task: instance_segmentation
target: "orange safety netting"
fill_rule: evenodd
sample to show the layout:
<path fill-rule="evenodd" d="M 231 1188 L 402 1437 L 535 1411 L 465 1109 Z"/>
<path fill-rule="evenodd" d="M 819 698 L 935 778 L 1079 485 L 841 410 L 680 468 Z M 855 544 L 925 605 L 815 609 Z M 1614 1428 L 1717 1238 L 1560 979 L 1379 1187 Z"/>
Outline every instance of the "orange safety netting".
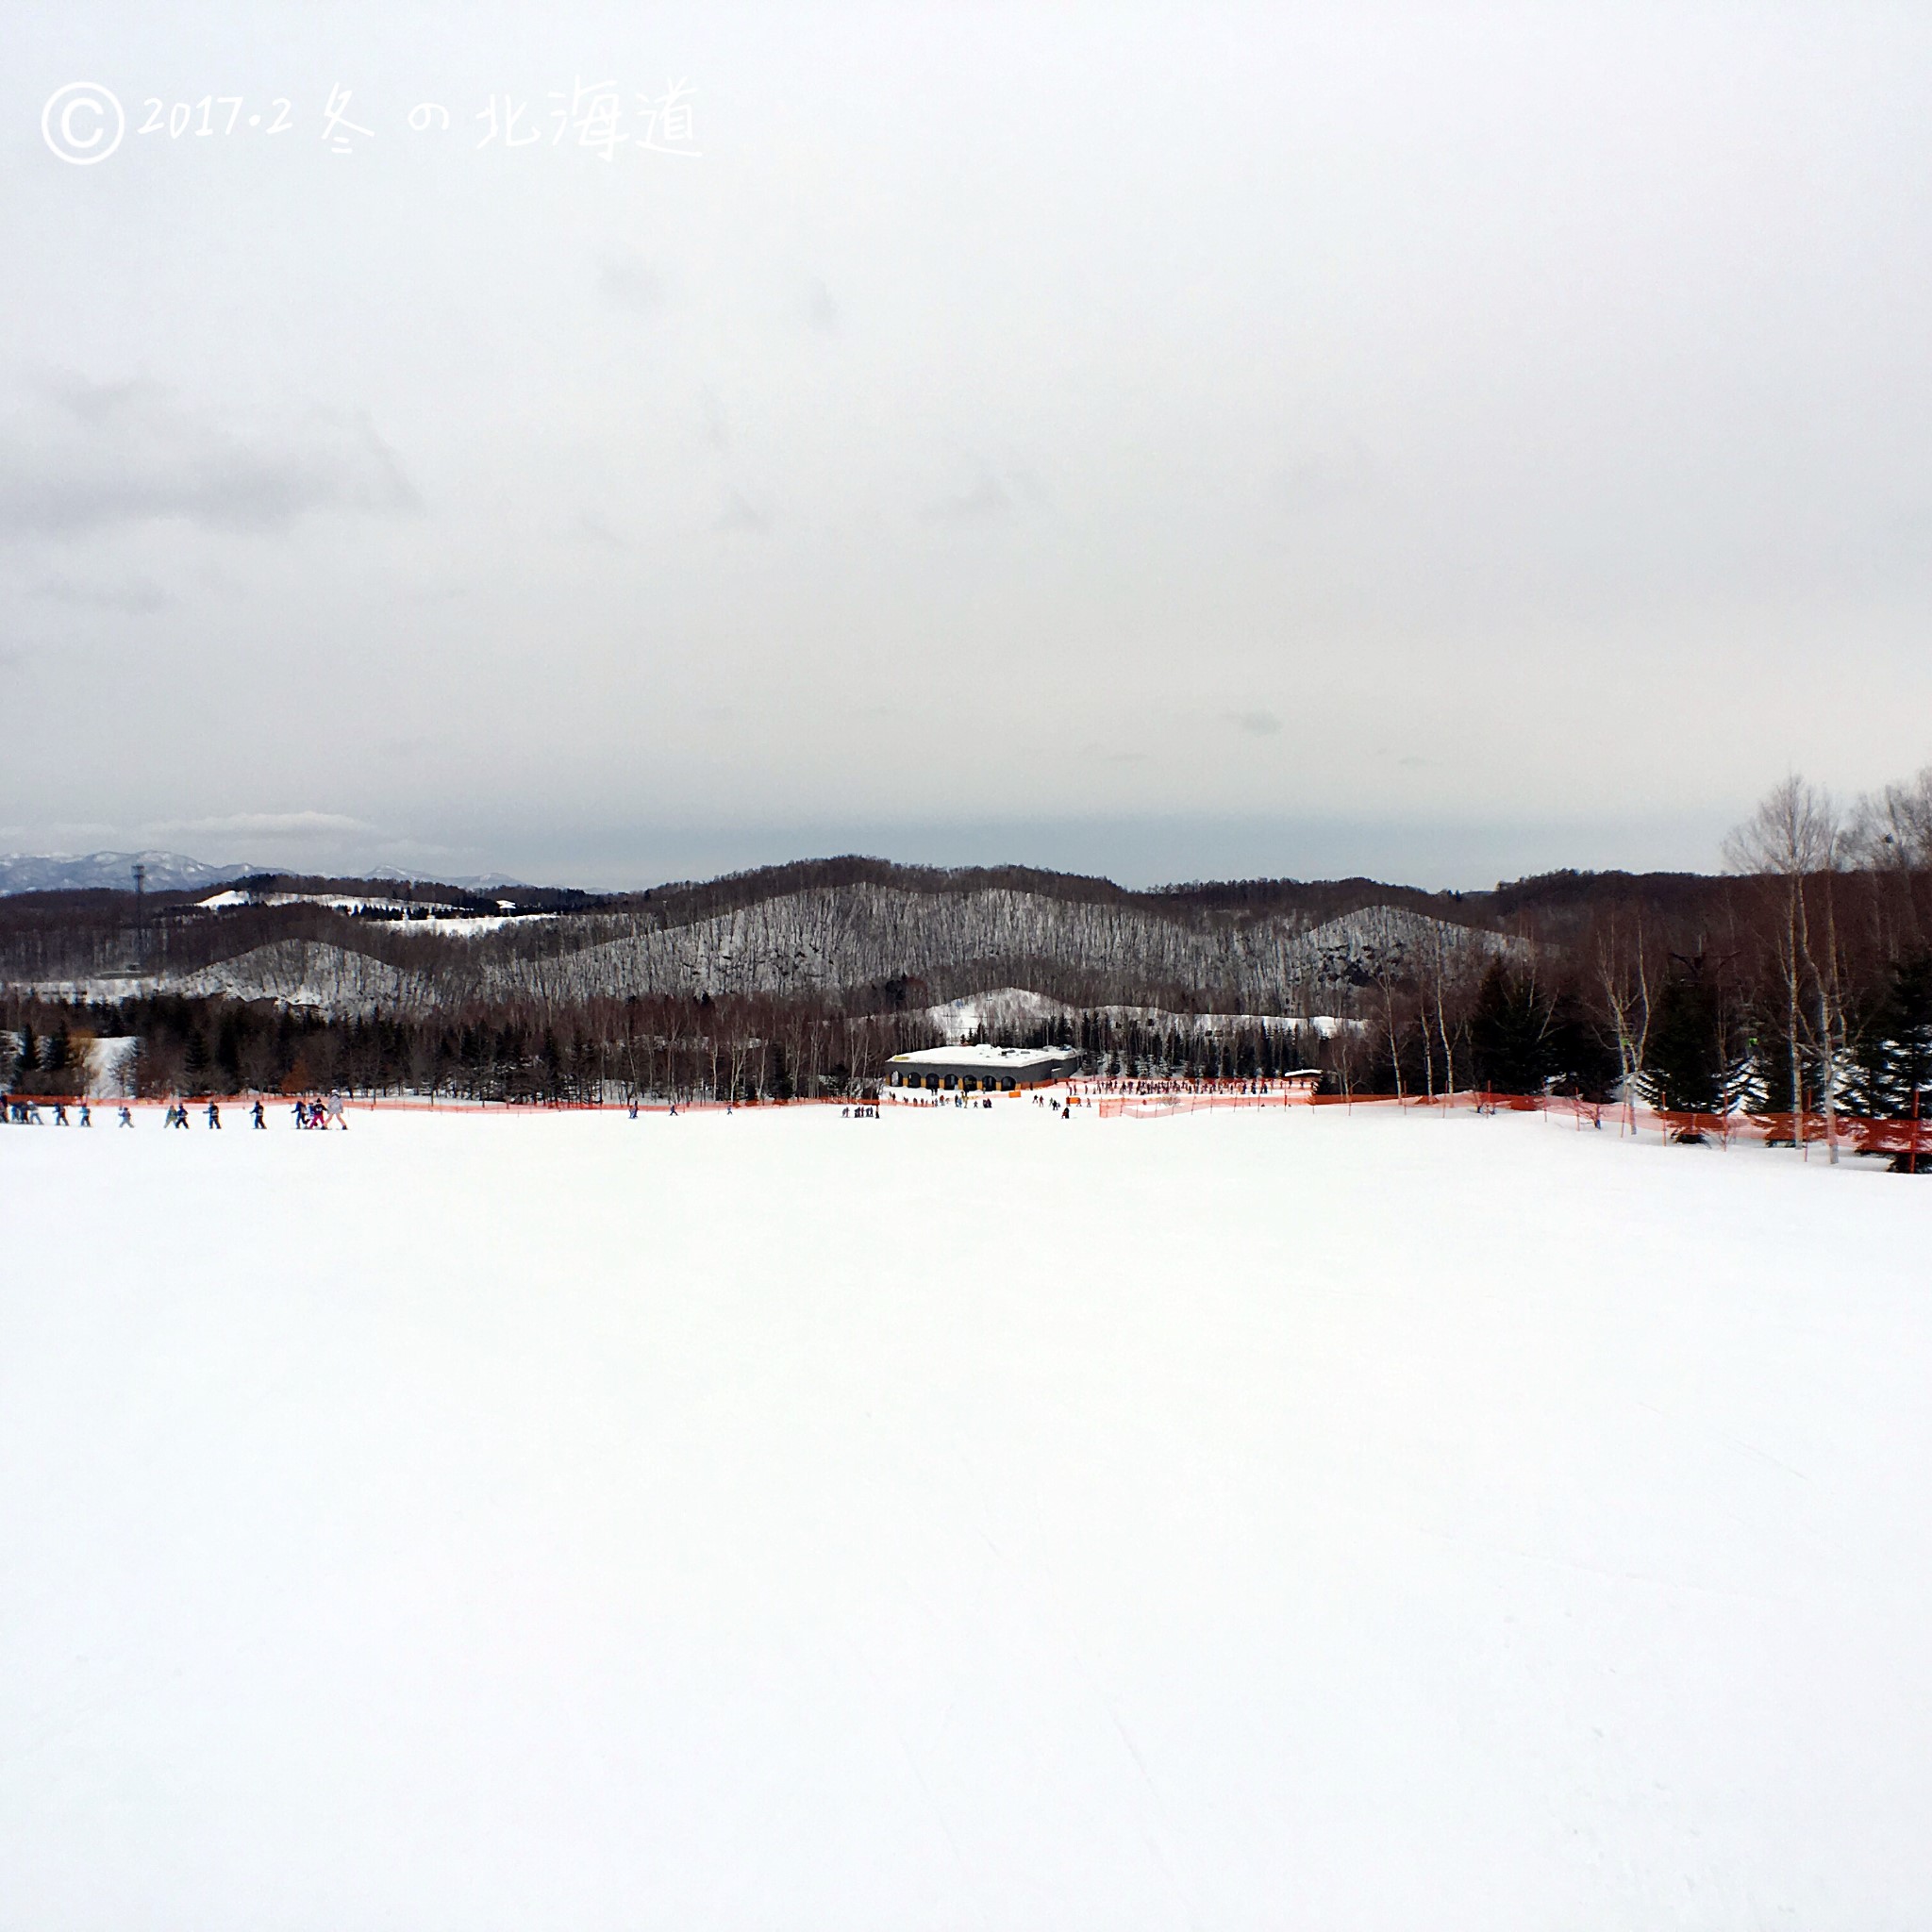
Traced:
<path fill-rule="evenodd" d="M 1158 1119 L 1208 1110 L 1259 1110 L 1297 1107 L 1358 1108 L 1424 1111 L 1537 1112 L 1584 1127 L 1613 1128 L 1626 1134 L 1649 1131 L 1670 1141 L 1748 1141 L 1824 1147 L 1834 1143 L 1851 1152 L 1932 1156 L 1932 1120 L 1883 1119 L 1840 1113 L 1831 1120 L 1820 1111 L 1718 1114 L 1657 1108 L 1642 1104 L 1589 1102 L 1570 1096 L 1460 1091 L 1449 1096 L 1349 1096 L 1281 1090 L 1279 1083 L 1194 1083 L 1170 1089 L 1162 1082 L 1103 1083 L 1129 1091 L 1082 1092 L 1101 1118 Z"/>
<path fill-rule="evenodd" d="M 1318 1094 L 1304 1083 L 1259 1079 L 1243 1082 L 1076 1079 L 1066 1084 L 1067 1098 L 1103 1119 L 1161 1119 L 1205 1111 L 1342 1108 L 1419 1112 L 1541 1113 L 1550 1120 L 1624 1134 L 1654 1133 L 1666 1141 L 1771 1143 L 1912 1157 L 1932 1165 L 1932 1121 L 1807 1112 L 1722 1114 L 1659 1109 L 1643 1104 L 1590 1102 L 1574 1097 L 1463 1091 L 1448 1096 Z M 389 1110 L 500 1115 L 629 1110 L 629 1101 L 480 1101 L 398 1095 L 344 1097 L 345 1106 L 361 1111 Z M 679 1113 L 803 1108 L 911 1107 L 922 1103 L 887 1093 L 874 1102 L 830 1096 L 756 1101 L 682 1100 L 675 1103 Z M 175 1103 L 160 1097 L 92 1096 L 91 1106 L 106 1110 L 159 1108 Z M 80 1096 L 16 1094 L 14 1103 L 79 1108 Z M 246 1117 L 257 1095 L 216 1096 L 217 1107 Z M 964 1096 L 966 1106 L 978 1107 L 989 1099 L 1017 1101 L 1045 1090 L 1030 1089 L 997 1094 Z M 668 1113 L 674 1103 L 660 1098 L 637 1102 L 640 1113 Z M 291 1108 L 296 1095 L 261 1094 L 265 1108 Z M 192 1113 L 206 1110 L 208 1095 L 185 1100 Z M 926 1104 L 947 1106 L 954 1097 L 935 1098 Z"/>

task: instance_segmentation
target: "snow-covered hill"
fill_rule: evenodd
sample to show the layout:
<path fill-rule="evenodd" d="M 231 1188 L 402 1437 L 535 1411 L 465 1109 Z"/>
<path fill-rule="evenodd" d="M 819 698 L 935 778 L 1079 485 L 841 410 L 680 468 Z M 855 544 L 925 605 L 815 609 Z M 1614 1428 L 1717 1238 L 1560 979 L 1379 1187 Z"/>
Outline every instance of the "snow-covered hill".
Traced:
<path fill-rule="evenodd" d="M 83 855 L 0 854 L 0 895 L 30 891 L 104 889 L 129 891 L 132 888 L 132 868 L 138 863 L 146 867 L 146 885 L 151 891 L 184 891 L 223 884 L 260 870 L 251 865 L 209 865 L 176 853 L 158 851 L 103 851 Z"/>
<path fill-rule="evenodd" d="M 565 1000 L 619 992 L 828 992 L 906 976 L 938 986 L 953 981 L 1085 980 L 1080 1004 L 1096 1005 L 1147 986 L 1208 991 L 1242 1010 L 1271 1010 L 1291 1005 L 1307 991 L 1416 968 L 1435 950 L 1457 965 L 1508 945 L 1497 936 L 1393 907 L 1369 907 L 1313 927 L 1289 915 L 1245 920 L 1182 920 L 1133 904 L 1082 902 L 1006 889 L 938 895 L 868 884 L 784 894 L 685 924 L 654 926 L 638 920 L 627 934 L 582 948 L 497 956 L 485 967 L 496 991 Z"/>
<path fill-rule="evenodd" d="M 366 954 L 316 941 L 288 941 L 254 949 L 232 959 L 165 981 L 168 990 L 189 997 L 226 997 L 316 1008 L 337 1015 L 361 1014 L 382 1009 L 418 1010 L 435 1003 L 430 989 L 421 976 Z"/>

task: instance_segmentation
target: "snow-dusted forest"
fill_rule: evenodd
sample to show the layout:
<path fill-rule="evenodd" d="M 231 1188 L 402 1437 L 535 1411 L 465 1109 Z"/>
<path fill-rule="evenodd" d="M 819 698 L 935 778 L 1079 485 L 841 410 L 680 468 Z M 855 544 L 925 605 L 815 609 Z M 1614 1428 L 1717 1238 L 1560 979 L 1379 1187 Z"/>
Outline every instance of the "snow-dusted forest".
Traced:
<path fill-rule="evenodd" d="M 1075 1045 L 1108 1074 L 1236 1078 L 1312 1063 L 1341 1091 L 1641 1093 L 1677 1111 L 1911 1111 L 1932 1080 L 1932 774 L 1842 810 L 1795 778 L 1777 787 L 1732 839 L 1725 875 L 1555 874 L 1478 893 L 1427 893 L 1369 882 L 1249 881 L 1135 893 L 1104 881 L 1031 872 L 936 872 L 859 859 L 811 862 L 623 896 L 516 889 L 507 899 L 458 890 L 265 876 L 207 893 L 45 892 L 0 897 L 0 953 L 17 1088 L 58 1091 L 97 1062 L 89 1039 L 135 1040 L 123 1063 L 143 1091 L 234 1091 L 303 1082 L 534 1099 L 670 1091 L 773 1097 L 864 1090 L 891 1053 L 961 1035 Z"/>

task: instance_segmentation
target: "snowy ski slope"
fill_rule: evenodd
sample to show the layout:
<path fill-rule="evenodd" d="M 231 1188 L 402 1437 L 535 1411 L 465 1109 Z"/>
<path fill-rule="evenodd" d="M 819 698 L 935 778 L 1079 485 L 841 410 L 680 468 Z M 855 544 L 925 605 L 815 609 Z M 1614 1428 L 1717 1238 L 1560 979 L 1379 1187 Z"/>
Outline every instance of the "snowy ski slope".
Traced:
<path fill-rule="evenodd" d="M 355 1114 L 348 1133 L 191 1131 L 0 1129 L 0 1922 L 63 1932 L 333 1932 L 364 1927 L 1904 1927 L 1932 1922 L 1932 1187 L 1761 1151 L 1665 1150 L 1541 1121 L 1306 1111 L 1142 1123 L 1060 1122 L 1024 1100 L 850 1122 L 824 1108 L 661 1117 Z"/>

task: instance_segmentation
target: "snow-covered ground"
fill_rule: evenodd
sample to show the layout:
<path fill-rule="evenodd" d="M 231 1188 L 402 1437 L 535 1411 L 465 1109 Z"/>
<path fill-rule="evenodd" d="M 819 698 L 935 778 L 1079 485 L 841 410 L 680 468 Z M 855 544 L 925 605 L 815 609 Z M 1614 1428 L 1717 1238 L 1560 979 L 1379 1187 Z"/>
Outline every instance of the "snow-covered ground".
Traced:
<path fill-rule="evenodd" d="M 1664 1149 L 1526 1118 L 1297 1110 L 1148 1122 L 1060 1121 L 1022 1100 L 850 1121 L 822 1109 L 665 1117 L 356 1114 L 346 1135 L 241 1130 L 0 1131 L 0 1922 L 38 1928 L 908 1927 L 1907 1927 L 1932 1922 L 1932 1186 L 1757 1150 Z"/>
<path fill-rule="evenodd" d="M 92 1097 L 116 1096 L 132 1091 L 131 1071 L 139 1041 L 138 1036 L 97 1036 L 92 1041 L 89 1050 L 88 1092 Z"/>
<path fill-rule="evenodd" d="M 497 902 L 508 909 L 491 914 L 467 913 L 450 906 L 396 897 L 375 897 L 365 894 L 272 892 L 258 893 L 231 889 L 219 891 L 196 903 L 205 910 L 226 910 L 253 905 L 281 907 L 295 904 L 311 904 L 355 915 L 369 913 L 394 915 L 381 924 L 414 935 L 438 934 L 452 937 L 475 937 L 498 930 L 520 917 L 509 901 Z M 555 915 L 537 913 L 521 915 L 522 920 L 548 921 Z"/>

